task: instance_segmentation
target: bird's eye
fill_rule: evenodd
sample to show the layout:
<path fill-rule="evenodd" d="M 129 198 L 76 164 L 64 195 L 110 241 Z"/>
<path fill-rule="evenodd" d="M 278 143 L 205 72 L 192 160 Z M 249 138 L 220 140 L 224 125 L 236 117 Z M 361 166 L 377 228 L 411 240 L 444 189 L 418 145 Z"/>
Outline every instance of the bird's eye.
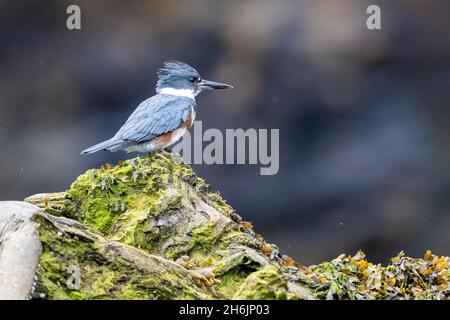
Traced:
<path fill-rule="evenodd" d="M 189 78 L 189 81 L 192 83 L 197 83 L 201 81 L 201 79 L 196 77 L 193 77 Z"/>

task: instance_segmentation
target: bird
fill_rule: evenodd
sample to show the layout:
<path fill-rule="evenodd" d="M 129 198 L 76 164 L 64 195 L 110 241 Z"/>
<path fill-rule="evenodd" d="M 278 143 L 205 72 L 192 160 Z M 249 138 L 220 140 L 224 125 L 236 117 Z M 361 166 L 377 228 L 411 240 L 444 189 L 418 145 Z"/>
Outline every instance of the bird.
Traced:
<path fill-rule="evenodd" d="M 81 154 L 91 154 L 101 150 L 113 152 L 121 150 L 128 152 L 147 153 L 151 154 L 169 148 L 178 142 L 195 121 L 197 105 L 195 98 L 199 93 L 208 90 L 234 88 L 227 84 L 206 80 L 201 77 L 198 71 L 186 63 L 174 60 L 168 60 L 157 72 L 156 94 L 140 103 L 124 124 L 112 138 L 94 145 L 82 151 Z"/>

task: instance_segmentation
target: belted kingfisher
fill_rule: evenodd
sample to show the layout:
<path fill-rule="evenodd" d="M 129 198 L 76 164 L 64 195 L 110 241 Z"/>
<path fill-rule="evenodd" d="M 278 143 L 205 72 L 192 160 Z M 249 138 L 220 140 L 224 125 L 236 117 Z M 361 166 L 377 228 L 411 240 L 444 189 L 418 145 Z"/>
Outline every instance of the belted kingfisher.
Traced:
<path fill-rule="evenodd" d="M 231 85 L 219 83 L 202 79 L 198 72 L 192 67 L 182 62 L 170 60 L 158 71 L 158 79 L 156 87 L 156 94 L 141 103 L 115 135 L 110 139 L 95 145 L 81 152 L 81 154 L 90 154 L 102 150 L 114 151 L 123 150 L 127 152 L 146 152 L 150 153 L 164 149 L 173 145 L 179 140 L 192 125 L 194 121 L 197 107 L 195 99 L 196 95 L 205 90 L 233 88 Z"/>

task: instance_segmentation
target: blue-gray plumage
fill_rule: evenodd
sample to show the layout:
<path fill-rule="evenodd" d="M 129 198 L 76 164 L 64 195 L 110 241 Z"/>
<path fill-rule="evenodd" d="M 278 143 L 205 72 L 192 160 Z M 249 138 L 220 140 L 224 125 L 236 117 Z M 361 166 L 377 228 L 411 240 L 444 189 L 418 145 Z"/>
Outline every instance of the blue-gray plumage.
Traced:
<path fill-rule="evenodd" d="M 176 143 L 193 124 L 195 117 L 196 107 L 195 96 L 202 91 L 210 89 L 221 89 L 232 88 L 232 86 L 202 79 L 195 69 L 184 63 L 176 61 L 165 62 L 164 67 L 158 71 L 158 80 L 156 88 L 157 94 L 141 103 L 115 135 L 110 139 L 95 145 L 81 152 L 83 154 L 88 154 L 103 150 L 113 151 L 123 150 L 130 152 L 152 152 L 161 150 Z"/>

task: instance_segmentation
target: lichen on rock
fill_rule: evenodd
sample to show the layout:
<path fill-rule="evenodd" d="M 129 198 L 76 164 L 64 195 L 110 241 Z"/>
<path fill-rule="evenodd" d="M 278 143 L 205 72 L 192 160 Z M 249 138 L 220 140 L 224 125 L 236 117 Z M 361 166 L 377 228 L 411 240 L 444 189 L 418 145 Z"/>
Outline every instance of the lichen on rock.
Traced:
<path fill-rule="evenodd" d="M 280 271 L 278 267 L 271 265 L 250 274 L 241 285 L 233 296 L 234 299 L 268 300 L 285 300 L 289 298 L 299 298 L 299 297 L 289 292 L 288 287 L 289 282 L 285 275 Z"/>
<path fill-rule="evenodd" d="M 243 284 L 252 273 L 271 265 L 276 265 L 285 282 L 284 295 L 277 291 L 273 296 L 280 298 L 301 298 L 295 293 L 288 294 L 287 281 L 292 277 L 276 255 L 270 255 L 262 249 L 275 246 L 266 244 L 261 236 L 256 236 L 249 223 L 244 222 L 217 193 L 212 192 L 204 180 L 198 177 L 178 154 L 156 154 L 149 157 L 131 159 L 114 166 L 107 164 L 99 169 L 92 169 L 79 176 L 64 194 L 40 194 L 26 199 L 44 210 L 60 216 L 76 220 L 84 227 L 95 233 L 104 240 L 131 246 L 152 256 L 157 256 L 176 264 L 187 270 L 200 291 L 207 292 L 210 298 L 231 298 L 236 288 Z M 89 278 L 100 270 L 82 264 L 83 256 L 106 255 L 107 249 L 100 240 L 71 242 L 69 236 L 54 240 L 50 235 L 55 233 L 41 227 L 44 252 L 41 259 L 43 287 L 47 288 L 46 296 L 58 298 L 149 298 L 150 295 L 125 296 L 123 292 L 113 289 L 120 278 L 117 274 L 107 272 L 100 282 L 105 284 L 100 286 L 98 281 L 89 285 L 92 289 L 91 294 L 69 293 L 60 290 L 55 281 L 61 284 L 63 279 L 53 276 L 56 262 L 60 267 L 58 275 L 68 266 L 62 261 L 55 262 L 55 256 L 76 258 L 81 269 L 86 270 L 86 277 Z M 158 294 L 159 298 L 176 298 L 162 294 Z M 253 295 L 248 294 L 248 298 L 257 297 Z M 191 298 L 200 297 L 192 294 Z"/>
<path fill-rule="evenodd" d="M 387 268 L 367 262 L 361 251 L 354 256 L 342 255 L 332 261 L 309 267 L 300 265 L 291 258 L 281 255 L 276 245 L 267 243 L 262 236 L 254 232 L 251 223 L 245 221 L 216 193 L 175 153 L 159 153 L 148 157 L 131 159 L 112 166 L 108 164 L 99 169 L 92 169 L 79 176 L 67 191 L 50 194 L 39 194 L 25 199 L 45 211 L 35 215 L 42 249 L 33 297 L 55 299 L 449 299 L 449 257 L 437 257 L 428 252 L 423 259 L 413 259 L 398 255 Z M 81 281 L 74 284 L 69 281 L 74 271 L 80 271 Z"/>
<path fill-rule="evenodd" d="M 199 288 L 186 270 L 177 264 L 172 262 L 118 242 L 107 240 L 100 234 L 81 224 L 69 219 L 59 218 L 43 215 L 35 218 L 39 225 L 39 235 L 43 248 L 33 297 L 45 297 L 49 299 L 206 299 L 210 297 L 209 293 Z"/>

